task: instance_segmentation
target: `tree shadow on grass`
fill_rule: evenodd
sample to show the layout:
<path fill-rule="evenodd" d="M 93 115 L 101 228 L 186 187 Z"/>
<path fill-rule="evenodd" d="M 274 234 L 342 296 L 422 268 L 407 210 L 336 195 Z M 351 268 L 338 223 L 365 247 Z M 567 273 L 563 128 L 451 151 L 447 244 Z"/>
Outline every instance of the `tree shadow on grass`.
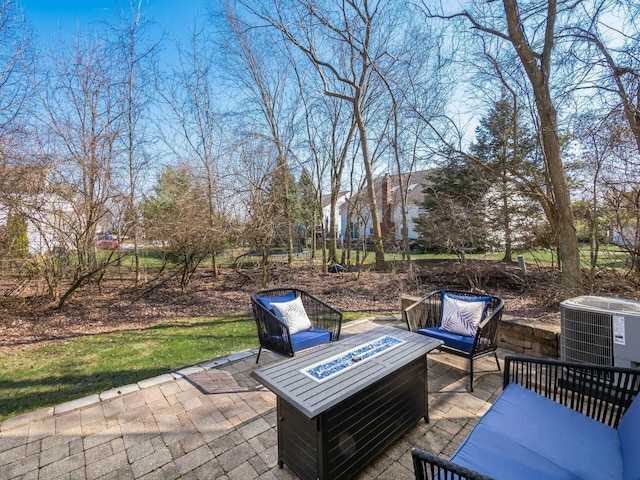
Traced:
<path fill-rule="evenodd" d="M 93 373 L 73 373 L 53 374 L 43 378 L 29 378 L 28 373 L 22 373 L 22 378 L 12 378 L 10 373 L 0 374 L 0 421 L 16 415 L 103 392 L 110 389 L 139 382 L 163 374 L 170 373 L 179 369 L 230 353 L 258 346 L 257 334 L 246 328 L 247 318 L 239 318 L 228 321 L 215 320 L 190 323 L 182 321 L 159 324 L 139 329 L 91 335 L 92 350 L 104 353 L 109 351 L 116 364 L 117 356 L 130 355 L 135 359 L 136 347 L 142 345 L 142 352 L 153 355 L 163 364 L 144 368 L 109 366 L 109 359 L 103 356 L 96 368 L 107 368 Z M 173 352 L 155 355 L 157 352 L 144 351 L 144 342 L 150 342 L 149 348 L 154 349 L 152 341 L 164 340 L 167 329 L 176 329 L 176 333 L 169 335 L 176 351 L 192 350 L 184 355 L 185 360 Z M 121 348 L 114 337 L 132 334 L 136 339 Z M 83 355 L 79 352 L 76 357 L 68 362 L 69 370 L 73 370 L 74 362 L 83 363 Z M 207 333 L 194 333 L 195 329 L 207 331 L 208 328 L 216 328 L 227 327 L 222 331 Z M 54 353 L 48 352 L 41 356 L 49 364 Z M 193 349 L 198 350 L 202 344 L 199 358 L 195 358 Z M 65 369 L 64 365 L 52 365 L 52 370 Z M 32 357 L 31 361 L 38 367 L 38 359 Z M 63 348 L 75 348 L 72 344 Z M 216 353 L 221 349 L 225 351 L 220 354 Z M 246 324 L 237 329 L 238 324 Z M 179 343 L 184 347 L 174 346 Z"/>

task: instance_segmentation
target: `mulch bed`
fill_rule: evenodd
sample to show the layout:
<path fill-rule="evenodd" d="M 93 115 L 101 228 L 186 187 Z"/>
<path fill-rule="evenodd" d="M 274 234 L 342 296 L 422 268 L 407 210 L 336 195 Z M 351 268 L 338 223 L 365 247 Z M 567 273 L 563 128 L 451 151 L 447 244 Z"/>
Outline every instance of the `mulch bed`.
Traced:
<path fill-rule="evenodd" d="M 26 349 L 52 342 L 64 342 L 76 337 L 110 331 L 141 328 L 159 322 L 197 316 L 213 315 L 217 316 L 241 312 L 250 313 L 250 294 L 261 288 L 258 268 L 248 268 L 238 272 L 230 268 L 221 269 L 219 277 L 213 277 L 209 269 L 203 267 L 186 292 L 181 291 L 176 280 L 168 277 L 133 289 L 132 277 L 103 277 L 99 288 L 95 285 L 88 285 L 81 290 L 60 310 L 47 299 L 23 295 L 19 298 L 6 296 L 0 300 L 0 353 L 7 353 L 19 349 Z M 399 313 L 401 293 L 423 295 L 434 289 L 445 288 L 470 289 L 472 285 L 505 299 L 505 313 L 550 322 L 559 322 L 559 311 L 554 295 L 549 293 L 549 286 L 556 280 L 553 271 L 531 268 L 524 277 L 514 266 L 505 266 L 494 262 L 462 265 L 458 262 L 450 261 L 418 265 L 413 273 L 359 271 L 334 274 L 321 272 L 318 268 L 273 264 L 270 271 L 271 287 L 292 286 L 306 290 L 342 310 L 387 313 Z"/>

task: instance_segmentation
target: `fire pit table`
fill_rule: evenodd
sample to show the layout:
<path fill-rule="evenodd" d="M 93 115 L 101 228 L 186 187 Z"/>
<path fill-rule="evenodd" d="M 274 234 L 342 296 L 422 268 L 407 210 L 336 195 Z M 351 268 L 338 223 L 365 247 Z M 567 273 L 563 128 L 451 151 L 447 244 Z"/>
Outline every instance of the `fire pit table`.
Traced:
<path fill-rule="evenodd" d="M 251 375 L 277 395 L 278 462 L 281 468 L 285 464 L 302 479 L 330 479 L 349 478 L 358 472 L 399 438 L 421 418 L 428 419 L 427 353 L 441 345 L 440 340 L 392 327 L 379 327 L 362 334 L 352 336 L 254 371 Z"/>

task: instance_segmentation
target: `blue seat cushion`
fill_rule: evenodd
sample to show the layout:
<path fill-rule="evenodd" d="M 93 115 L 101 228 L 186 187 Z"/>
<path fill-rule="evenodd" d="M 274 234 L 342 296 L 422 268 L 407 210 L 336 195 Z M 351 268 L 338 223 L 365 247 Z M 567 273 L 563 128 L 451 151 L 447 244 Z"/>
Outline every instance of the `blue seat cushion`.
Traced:
<path fill-rule="evenodd" d="M 329 331 L 322 329 L 315 329 L 311 331 L 302 331 L 291 335 L 291 340 L 294 352 L 295 352 L 331 341 L 331 334 Z"/>
<path fill-rule="evenodd" d="M 418 330 L 418 333 L 434 338 L 438 339 L 443 341 L 445 346 L 446 346 L 470 353 L 473 348 L 475 338 L 461 335 L 442 330 L 438 327 L 431 327 Z"/>
<path fill-rule="evenodd" d="M 623 463 L 618 432 L 612 428 L 516 384 L 509 384 L 453 456 L 452 461 L 497 479 L 540 480 L 586 480 L 623 478 Z"/>
<path fill-rule="evenodd" d="M 618 429 L 624 467 L 624 480 L 640 480 L 640 395 L 637 395 L 620 422 Z"/>
<path fill-rule="evenodd" d="M 286 294 L 278 296 L 268 297 L 256 297 L 257 302 L 264 306 L 267 310 L 273 312 L 271 305 L 271 303 L 282 303 L 290 301 L 295 300 L 296 296 L 293 291 Z"/>

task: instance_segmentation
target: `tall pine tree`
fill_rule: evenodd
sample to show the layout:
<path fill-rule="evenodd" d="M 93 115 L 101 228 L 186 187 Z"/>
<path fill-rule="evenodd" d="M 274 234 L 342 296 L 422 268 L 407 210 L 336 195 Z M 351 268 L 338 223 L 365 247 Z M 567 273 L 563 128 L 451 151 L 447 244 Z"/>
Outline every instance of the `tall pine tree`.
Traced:
<path fill-rule="evenodd" d="M 427 249 L 454 253 L 464 260 L 466 251 L 483 251 L 487 246 L 486 206 L 484 201 L 489 185 L 481 169 L 462 156 L 451 156 L 446 165 L 431 172 L 426 176 L 426 185 L 423 190 L 424 198 L 422 206 L 424 213 L 416 221 L 416 228 L 424 240 Z"/>
<path fill-rule="evenodd" d="M 530 217 L 530 210 L 533 206 L 530 198 L 522 195 L 525 191 L 526 180 L 538 168 L 533 155 L 536 145 L 534 136 L 525 125 L 515 103 L 503 92 L 501 99 L 496 102 L 485 117 L 481 120 L 476 132 L 476 140 L 471 149 L 471 154 L 493 173 L 487 200 L 491 208 L 487 211 L 489 220 L 493 224 L 504 249 L 504 261 L 512 261 L 512 248 L 515 240 L 523 240 L 525 236 L 524 227 L 518 223 Z"/>

